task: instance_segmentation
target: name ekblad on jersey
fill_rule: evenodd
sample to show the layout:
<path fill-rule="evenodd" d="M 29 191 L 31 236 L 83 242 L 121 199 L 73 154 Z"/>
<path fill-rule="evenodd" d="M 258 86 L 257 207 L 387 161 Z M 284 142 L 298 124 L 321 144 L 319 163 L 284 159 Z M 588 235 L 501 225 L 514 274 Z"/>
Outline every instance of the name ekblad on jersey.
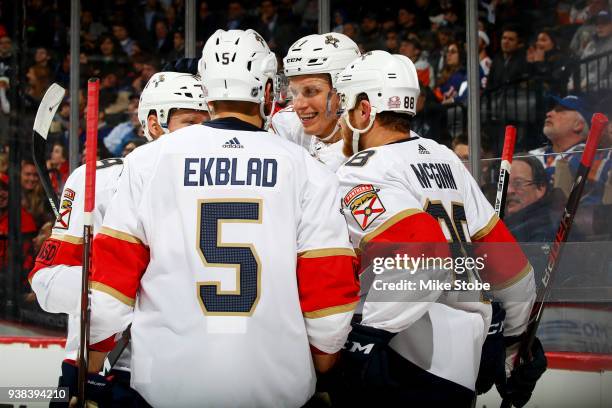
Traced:
<path fill-rule="evenodd" d="M 192 186 L 219 185 L 272 187 L 276 186 L 278 166 L 276 159 L 249 158 L 248 160 L 240 158 L 216 158 L 185 158 L 184 165 L 184 186 L 188 187 Z"/>
<path fill-rule="evenodd" d="M 353 188 L 343 197 L 343 205 L 349 208 L 353 217 L 362 230 L 365 230 L 372 222 L 386 211 L 377 193 L 379 191 L 369 184 L 362 184 Z"/>
<path fill-rule="evenodd" d="M 64 191 L 58 216 L 55 223 L 54 228 L 61 229 L 68 229 L 74 200 L 77 194 L 72 190 L 67 187 Z"/>
<path fill-rule="evenodd" d="M 453 189 L 457 190 L 457 185 L 450 165 L 446 163 L 418 163 L 415 167 L 414 163 L 410 165 L 422 188 L 432 188 L 432 181 L 439 188 Z"/>

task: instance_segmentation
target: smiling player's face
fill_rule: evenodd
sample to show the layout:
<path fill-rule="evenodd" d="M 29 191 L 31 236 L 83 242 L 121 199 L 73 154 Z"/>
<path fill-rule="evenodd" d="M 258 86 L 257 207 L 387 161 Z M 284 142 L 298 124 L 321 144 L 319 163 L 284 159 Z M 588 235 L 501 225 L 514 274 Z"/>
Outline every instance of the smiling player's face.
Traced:
<path fill-rule="evenodd" d="M 293 99 L 293 107 L 300 120 L 304 129 L 305 133 L 316 136 L 325 137 L 329 135 L 335 127 L 338 120 L 335 114 L 338 106 L 338 96 L 334 93 L 331 97 L 330 112 L 327 111 L 327 102 L 328 96 L 332 90 L 331 85 L 327 74 L 318 74 L 299 76 L 290 78 L 289 85 L 289 90 Z"/>

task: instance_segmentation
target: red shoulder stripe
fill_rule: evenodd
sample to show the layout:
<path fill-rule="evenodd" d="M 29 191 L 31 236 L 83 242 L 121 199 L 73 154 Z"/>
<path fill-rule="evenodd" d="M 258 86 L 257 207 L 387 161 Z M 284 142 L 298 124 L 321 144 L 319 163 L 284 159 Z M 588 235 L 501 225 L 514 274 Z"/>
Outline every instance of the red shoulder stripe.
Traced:
<path fill-rule="evenodd" d="M 93 242 L 92 281 L 98 282 L 117 291 L 127 298 L 134 299 L 139 285 L 140 279 L 146 268 L 149 262 L 149 249 L 141 243 L 131 242 L 121 239 L 109 236 L 101 232 L 97 234 Z M 118 300 L 123 301 L 124 298 Z"/>
<path fill-rule="evenodd" d="M 359 283 L 355 270 L 356 257 L 347 255 L 333 255 L 320 257 L 298 257 L 297 269 L 298 288 L 301 307 L 306 317 L 314 318 L 354 310 L 354 304 L 358 301 Z"/>

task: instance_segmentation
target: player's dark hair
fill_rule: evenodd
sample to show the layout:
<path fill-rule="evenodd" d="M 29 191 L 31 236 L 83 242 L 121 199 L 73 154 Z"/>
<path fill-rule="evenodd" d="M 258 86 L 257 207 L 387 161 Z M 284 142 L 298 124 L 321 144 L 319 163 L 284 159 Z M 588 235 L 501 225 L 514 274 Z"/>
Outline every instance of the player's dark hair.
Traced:
<path fill-rule="evenodd" d="M 389 111 L 385 111 L 383 112 L 377 113 L 376 118 L 380 126 L 388 130 L 393 131 L 402 132 L 408 134 L 410 133 L 410 126 L 412 117 L 408 114 L 404 113 Z M 366 93 L 362 93 L 357 96 L 356 105 L 365 100 L 369 100 Z"/>
<path fill-rule="evenodd" d="M 543 187 L 548 191 L 548 183 L 546 175 L 545 169 L 542 163 L 538 158 L 533 156 L 529 156 L 527 152 L 520 153 L 516 153 L 516 155 L 521 157 L 514 158 L 514 161 L 519 161 L 523 162 L 529 166 L 531 170 L 532 174 L 532 180 L 533 184 L 537 187 Z"/>

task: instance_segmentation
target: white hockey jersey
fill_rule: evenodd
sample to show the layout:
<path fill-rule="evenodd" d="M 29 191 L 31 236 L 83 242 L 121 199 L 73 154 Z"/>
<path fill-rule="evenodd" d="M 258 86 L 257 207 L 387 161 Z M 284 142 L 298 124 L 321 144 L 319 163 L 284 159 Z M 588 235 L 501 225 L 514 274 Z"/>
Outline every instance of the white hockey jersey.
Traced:
<path fill-rule="evenodd" d="M 275 113 L 272 117 L 272 123 L 271 127 L 273 131 L 282 137 L 303 147 L 314 157 L 323 163 L 334 172 L 347 160 L 343 153 L 343 140 L 330 144 L 323 142 L 315 136 L 306 134 L 300 121 L 292 106 L 290 106 Z"/>
<path fill-rule="evenodd" d="M 397 243 L 452 242 L 506 242 L 503 248 L 487 247 L 489 261 L 481 275 L 486 275 L 484 280 L 493 284 L 493 294 L 503 302 L 507 312 L 505 335 L 510 336 L 524 332 L 535 294 L 535 287 L 532 268 L 516 243 L 459 159 L 446 147 L 411 132 L 411 136 L 401 141 L 361 151 L 348 160 L 337 172 L 341 185 L 341 205 L 348 223 L 353 246 L 363 249 L 367 243 Z M 365 273 L 362 277 L 362 324 L 398 333 L 391 341 L 390 346 L 405 358 L 433 374 L 474 390 L 482 346 L 489 328 L 491 311 L 488 302 L 459 301 L 437 289 L 419 291 L 419 298 L 426 301 L 380 302 L 364 301 L 368 293 L 364 283 Z M 525 301 L 517 301 L 516 293 Z M 451 282 L 455 278 L 446 276 Z"/>
<path fill-rule="evenodd" d="M 135 151 L 126 160 L 118 189 L 94 243 L 94 253 L 91 334 L 94 350 L 107 351 L 112 345 L 108 338 L 132 323 L 132 386 L 155 407 L 248 406 L 301 406 L 312 396 L 316 382 L 310 347 L 329 354 L 339 351 L 348 336 L 352 314 L 358 300 L 358 283 L 354 270 L 355 258 L 344 219 L 337 209 L 338 178 L 303 149 L 235 118 L 225 118 L 181 129 Z"/>
<path fill-rule="evenodd" d="M 85 171 L 84 165 L 78 168 L 70 175 L 65 184 L 59 208 L 60 216 L 56 219 L 50 238 L 46 240 L 37 257 L 35 266 L 29 275 L 29 281 L 42 309 L 48 312 L 68 314 L 68 328 L 64 359 L 76 361 L 79 343 L 81 281 L 82 271 Z M 99 161 L 97 165 L 96 181 L 95 208 L 93 214 L 93 227 L 94 233 L 98 231 L 102 224 L 103 217 L 116 190 L 119 177 L 123 169 L 123 159 L 114 158 Z M 130 351 L 128 346 L 124 351 L 114 368 L 124 370 L 129 370 Z"/>

